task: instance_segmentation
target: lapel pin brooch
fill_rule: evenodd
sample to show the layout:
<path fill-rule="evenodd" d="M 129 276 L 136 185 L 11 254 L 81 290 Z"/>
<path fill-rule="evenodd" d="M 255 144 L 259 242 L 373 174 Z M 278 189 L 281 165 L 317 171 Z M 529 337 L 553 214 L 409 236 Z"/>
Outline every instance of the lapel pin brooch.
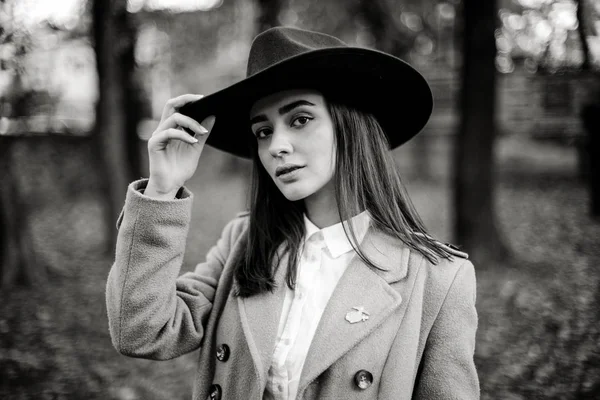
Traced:
<path fill-rule="evenodd" d="M 346 320 L 352 324 L 355 323 L 359 322 L 363 322 L 369 319 L 369 313 L 365 311 L 363 306 L 358 306 L 360 307 L 353 307 L 353 310 L 348 312 L 345 317 Z"/>

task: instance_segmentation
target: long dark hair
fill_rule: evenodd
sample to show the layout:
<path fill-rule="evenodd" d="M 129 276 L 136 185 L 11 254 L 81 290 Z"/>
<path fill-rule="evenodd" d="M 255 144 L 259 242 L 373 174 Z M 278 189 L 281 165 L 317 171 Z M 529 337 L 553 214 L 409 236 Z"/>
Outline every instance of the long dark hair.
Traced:
<path fill-rule="evenodd" d="M 365 210 L 370 213 L 374 228 L 397 238 L 435 264 L 441 258 L 451 258 L 450 254 L 435 241 L 426 235 L 425 227 L 410 200 L 398 173 L 383 130 L 374 115 L 337 102 L 327 101 L 334 128 L 336 148 L 335 183 L 335 195 L 341 221 L 345 221 Z M 266 171 L 259 160 L 255 141 L 251 141 L 253 147 L 254 161 L 247 242 L 245 257 L 241 257 L 236 266 L 235 275 L 238 284 L 237 295 L 246 297 L 273 290 L 275 286 L 274 274 L 285 256 L 287 263 L 286 285 L 294 289 L 298 260 L 305 232 L 303 219 L 304 205 L 302 200 L 291 202 L 285 198 Z M 366 257 L 360 248 L 352 224 L 342 224 L 347 237 L 360 258 L 371 268 L 380 269 Z"/>

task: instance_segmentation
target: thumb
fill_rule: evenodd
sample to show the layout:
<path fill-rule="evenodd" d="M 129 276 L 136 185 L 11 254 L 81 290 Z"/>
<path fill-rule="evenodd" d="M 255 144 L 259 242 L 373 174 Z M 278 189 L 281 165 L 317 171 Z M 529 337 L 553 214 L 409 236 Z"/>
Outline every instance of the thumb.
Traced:
<path fill-rule="evenodd" d="M 201 123 L 201 125 L 205 128 L 210 132 L 211 132 L 215 122 L 215 117 L 216 116 L 212 115 L 204 119 Z"/>

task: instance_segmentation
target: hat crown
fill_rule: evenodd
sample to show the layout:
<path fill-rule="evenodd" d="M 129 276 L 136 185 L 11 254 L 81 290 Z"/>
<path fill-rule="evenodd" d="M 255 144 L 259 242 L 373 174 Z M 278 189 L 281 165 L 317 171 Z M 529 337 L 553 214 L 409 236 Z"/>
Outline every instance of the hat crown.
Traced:
<path fill-rule="evenodd" d="M 285 60 L 307 52 L 335 47 L 347 47 L 347 44 L 335 37 L 326 34 L 290 27 L 275 27 L 267 30 L 256 36 L 252 43 L 248 60 L 246 77 L 253 75 Z"/>

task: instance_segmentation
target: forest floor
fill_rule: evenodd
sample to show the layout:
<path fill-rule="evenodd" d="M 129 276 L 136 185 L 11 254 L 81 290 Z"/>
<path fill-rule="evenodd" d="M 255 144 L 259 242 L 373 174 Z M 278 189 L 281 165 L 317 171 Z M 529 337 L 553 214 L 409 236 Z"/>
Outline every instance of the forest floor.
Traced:
<path fill-rule="evenodd" d="M 496 198 L 499 226 L 514 256 L 498 265 L 479 265 L 473 260 L 477 272 L 479 325 L 475 358 L 481 382 L 482 399 L 600 399 L 600 222 L 589 218 L 587 189 L 577 176 L 572 148 L 507 141 L 499 149 L 499 175 Z M 44 280 L 28 288 L 18 287 L 0 292 L 0 399 L 93 399 L 146 400 L 189 399 L 195 370 L 195 352 L 171 361 L 156 362 L 120 356 L 112 347 L 107 326 L 104 290 L 112 255 L 103 255 L 105 222 L 101 218 L 101 207 L 94 191 L 82 191 L 79 195 L 39 207 L 32 218 L 40 265 L 48 271 Z M 207 162 L 212 168 L 201 168 L 189 185 L 196 195 L 193 218 L 183 270 L 190 270 L 215 241 L 226 221 L 245 206 L 245 176 L 228 173 Z M 446 241 L 450 241 L 450 188 L 445 178 L 422 179 L 411 176 L 407 184 L 414 202 L 432 233 Z M 42 197 L 44 188 L 41 181 L 31 186 Z"/>

